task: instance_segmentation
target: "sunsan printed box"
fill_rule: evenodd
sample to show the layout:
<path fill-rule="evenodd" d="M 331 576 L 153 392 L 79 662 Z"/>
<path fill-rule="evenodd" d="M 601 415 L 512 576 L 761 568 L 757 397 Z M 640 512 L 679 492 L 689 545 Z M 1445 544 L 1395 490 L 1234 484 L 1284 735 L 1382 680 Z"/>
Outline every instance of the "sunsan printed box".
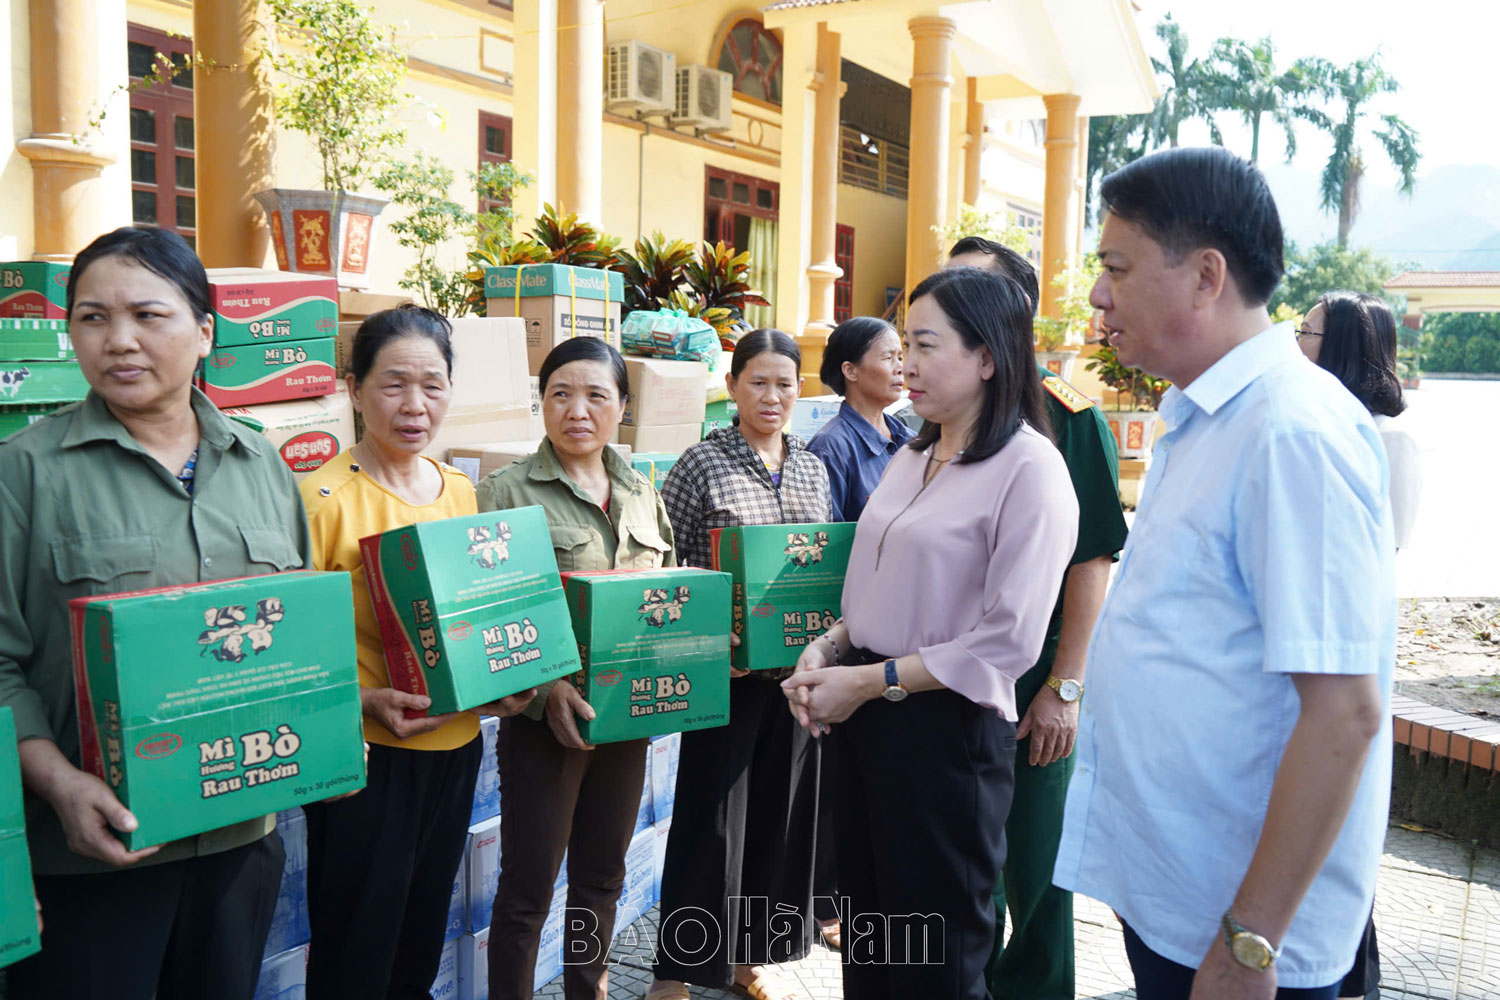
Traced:
<path fill-rule="evenodd" d="M 355 443 L 353 409 L 348 393 L 337 391 L 326 395 L 307 399 L 223 409 L 226 415 L 265 436 L 278 451 L 282 459 L 299 479 L 315 471 L 338 454 Z"/>
<path fill-rule="evenodd" d="M 62 361 L 42 362 L 0 362 L 0 406 L 48 404 L 60 404 L 82 400 L 88 394 L 89 386 L 76 362 Z"/>
<path fill-rule="evenodd" d="M 362 538 L 361 548 L 373 603 L 381 630 L 389 672 L 394 688 L 431 697 L 430 714 L 468 710 L 579 670 L 578 654 L 543 508 L 531 506 L 418 524 Z"/>
<path fill-rule="evenodd" d="M 215 348 L 202 363 L 199 385 L 208 397 L 219 407 L 236 407 L 326 395 L 336 391 L 334 341 L 332 336 L 273 345 L 249 345 Z"/>
<path fill-rule="evenodd" d="M 206 584 L 72 599 L 71 603 L 74 668 L 83 768 L 105 780 L 140 822 L 137 830 L 119 835 L 129 849 L 139 849 L 362 788 L 365 782 L 361 713 L 355 666 L 351 586 L 347 574 L 296 571 Z"/>
<path fill-rule="evenodd" d="M 624 292 L 623 277 L 619 272 L 554 264 L 521 265 L 485 268 L 486 317 L 522 317 L 526 324 L 526 346 L 529 372 L 536 375 L 548 351 L 567 338 L 584 335 L 602 338 L 618 349 L 620 345 L 621 304 Z"/>
<path fill-rule="evenodd" d="M 563 581 L 583 669 L 572 677 L 575 686 L 597 714 L 593 720 L 577 719 L 580 737 L 593 744 L 727 725 L 729 708 L 730 579 L 727 574 L 692 568 L 654 570 L 565 573 Z"/>
<path fill-rule="evenodd" d="M 712 530 L 710 536 L 714 568 L 728 572 L 733 580 L 734 631 L 742 640 L 732 653 L 733 666 L 740 669 L 775 669 L 794 666 L 803 648 L 838 621 L 844 577 L 855 531 L 854 523 L 749 526 Z"/>
<path fill-rule="evenodd" d="M 215 319 L 214 343 L 221 347 L 310 339 L 335 336 L 338 327 L 339 301 L 337 282 L 333 278 L 247 268 L 209 269 L 210 303 Z"/>
<path fill-rule="evenodd" d="M 70 361 L 76 358 L 65 319 L 34 319 L 0 318 L 0 362 L 23 361 Z"/>
<path fill-rule="evenodd" d="M 26 261 L 0 264 L 0 317 L 10 317 L 44 319 L 66 319 L 66 289 L 72 265 L 64 263 Z"/>
<path fill-rule="evenodd" d="M 33 884 L 25 826 L 16 733 L 12 709 L 0 706 L 0 967 L 11 964 L 39 951 L 40 939 L 34 905 Z"/>

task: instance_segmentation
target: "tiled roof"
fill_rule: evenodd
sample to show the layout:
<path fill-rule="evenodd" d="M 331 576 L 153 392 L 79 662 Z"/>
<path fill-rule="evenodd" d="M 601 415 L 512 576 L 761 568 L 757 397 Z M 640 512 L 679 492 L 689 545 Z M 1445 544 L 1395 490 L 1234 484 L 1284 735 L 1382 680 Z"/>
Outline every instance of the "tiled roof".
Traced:
<path fill-rule="evenodd" d="M 1384 288 L 1397 290 L 1405 288 L 1455 288 L 1500 287 L 1500 271 L 1408 271 L 1396 276 L 1385 283 Z"/>

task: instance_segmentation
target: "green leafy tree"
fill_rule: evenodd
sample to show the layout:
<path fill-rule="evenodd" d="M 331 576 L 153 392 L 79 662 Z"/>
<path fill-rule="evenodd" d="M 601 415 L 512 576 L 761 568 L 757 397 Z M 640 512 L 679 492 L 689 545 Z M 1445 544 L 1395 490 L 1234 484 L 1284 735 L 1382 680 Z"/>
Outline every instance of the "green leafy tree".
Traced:
<path fill-rule="evenodd" d="M 475 215 L 450 197 L 455 172 L 439 160 L 419 151 L 413 161 L 392 163 L 375 180 L 375 186 L 390 196 L 392 206 L 408 209 L 407 214 L 389 224 L 398 244 L 416 253 L 416 262 L 407 268 L 397 285 L 413 294 L 426 306 L 448 316 L 461 316 L 467 311 L 468 290 L 463 271 L 443 268 L 438 259 L 442 245 L 474 224 Z"/>
<path fill-rule="evenodd" d="M 1276 68 L 1274 43 L 1267 37 L 1254 43 L 1225 37 L 1216 43 L 1207 73 L 1206 100 L 1214 106 L 1237 113 L 1252 132 L 1250 162 L 1258 162 L 1263 120 L 1279 128 L 1285 136 L 1287 163 L 1294 158 L 1297 147 L 1296 124 L 1299 118 L 1327 131 L 1332 125 L 1317 103 L 1328 90 L 1326 67 L 1318 60 L 1301 59 L 1282 71 Z"/>
<path fill-rule="evenodd" d="M 1091 117 L 1089 121 L 1089 140 L 1084 203 L 1085 220 L 1098 220 L 1097 189 L 1102 178 L 1145 154 L 1150 141 L 1152 116 L 1147 114 Z"/>
<path fill-rule="evenodd" d="M 278 122 L 311 138 L 321 162 L 323 185 L 327 191 L 356 191 L 385 154 L 403 144 L 407 135 L 395 116 L 410 99 L 403 87 L 407 54 L 396 42 L 395 28 L 377 24 L 371 16 L 370 5 L 353 0 L 267 0 L 275 25 L 285 31 L 285 41 L 273 30 L 269 55 L 272 67 L 285 77 L 276 85 L 275 106 Z"/>
<path fill-rule="evenodd" d="M 1078 255 L 1069 266 L 1054 276 L 1052 284 L 1060 314 L 1055 318 L 1042 316 L 1035 319 L 1035 346 L 1040 350 L 1053 351 L 1066 344 L 1083 345 L 1093 328 L 1096 311 L 1089 300 L 1092 289 L 1102 271 L 1102 264 L 1095 253 Z"/>
<path fill-rule="evenodd" d="M 1328 70 L 1327 84 L 1337 103 L 1342 106 L 1342 116 L 1330 119 L 1327 128 L 1333 138 L 1333 149 L 1322 173 L 1320 187 L 1321 209 L 1338 214 L 1338 244 L 1347 247 L 1351 229 L 1359 213 L 1361 184 L 1366 167 L 1362 140 L 1373 136 L 1400 174 L 1399 192 L 1409 195 L 1414 191 L 1416 170 L 1421 160 L 1417 131 L 1395 114 L 1377 114 L 1370 108 L 1379 96 L 1399 91 L 1399 83 L 1380 66 L 1378 52 L 1367 59 L 1359 60 L 1344 67 Z"/>
<path fill-rule="evenodd" d="M 1305 252 L 1289 241 L 1285 254 L 1286 273 L 1271 300 L 1272 310 L 1284 303 L 1304 314 L 1324 292 L 1335 290 L 1346 290 L 1384 296 L 1383 286 L 1397 271 L 1397 264 L 1367 248 L 1351 249 L 1333 242 L 1317 244 Z M 1404 302 L 1387 296 L 1398 316 L 1404 308 Z"/>
<path fill-rule="evenodd" d="M 968 204 L 961 204 L 957 219 L 950 224 L 931 227 L 940 245 L 940 260 L 936 262 L 939 267 L 954 244 L 965 237 L 976 236 L 1001 244 L 1024 256 L 1031 251 L 1032 236 L 1029 231 L 1015 223 L 1015 216 L 1013 212 L 1002 210 L 987 211 Z"/>
<path fill-rule="evenodd" d="M 1223 139 L 1214 117 L 1216 108 L 1211 95 L 1212 73 L 1203 60 L 1189 58 L 1189 41 L 1180 24 L 1168 14 L 1156 25 L 1156 36 L 1166 46 L 1165 59 L 1151 58 L 1156 74 L 1163 77 L 1160 96 L 1150 117 L 1149 127 L 1154 146 L 1179 147 L 1179 129 L 1184 122 L 1199 120 L 1207 124 L 1214 144 L 1223 145 Z"/>

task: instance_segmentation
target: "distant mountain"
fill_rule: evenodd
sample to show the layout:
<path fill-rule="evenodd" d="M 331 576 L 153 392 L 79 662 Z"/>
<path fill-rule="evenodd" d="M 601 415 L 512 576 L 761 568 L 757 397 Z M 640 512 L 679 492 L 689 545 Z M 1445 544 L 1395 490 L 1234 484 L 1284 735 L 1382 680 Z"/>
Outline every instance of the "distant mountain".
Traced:
<path fill-rule="evenodd" d="M 1459 270 L 1500 270 L 1500 167 L 1485 165 L 1448 165 L 1420 175 L 1411 199 L 1399 194 L 1390 183 L 1371 178 L 1364 186 L 1362 210 L 1352 229 L 1351 243 L 1373 249 L 1400 263 L 1428 269 Z M 1264 171 L 1277 201 L 1288 237 L 1305 246 L 1336 237 L 1336 217 L 1319 211 L 1319 171 L 1311 166 L 1267 164 Z"/>

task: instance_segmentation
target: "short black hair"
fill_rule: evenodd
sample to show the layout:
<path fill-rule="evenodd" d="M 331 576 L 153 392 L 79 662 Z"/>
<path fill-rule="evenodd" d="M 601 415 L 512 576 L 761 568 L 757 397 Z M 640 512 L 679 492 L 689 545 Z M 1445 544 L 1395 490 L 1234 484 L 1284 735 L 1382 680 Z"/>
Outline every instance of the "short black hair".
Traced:
<path fill-rule="evenodd" d="M 1168 149 L 1140 158 L 1105 177 L 1100 188 L 1101 203 L 1111 214 L 1144 230 L 1174 262 L 1200 248 L 1214 248 L 1224 255 L 1230 276 L 1247 307 L 1266 305 L 1284 273 L 1284 236 L 1276 204 L 1261 172 L 1252 164 L 1219 147 Z"/>
<path fill-rule="evenodd" d="M 562 341 L 547 354 L 539 370 L 539 391 L 545 393 L 550 377 L 561 367 L 574 361 L 589 361 L 601 363 L 607 366 L 613 376 L 622 401 L 629 397 L 628 375 L 625 362 L 619 351 L 601 338 L 590 336 L 577 336 Z"/>
<path fill-rule="evenodd" d="M 835 327 L 829 335 L 820 368 L 820 380 L 839 395 L 846 395 L 847 381 L 842 371 L 843 364 L 847 362 L 857 366 L 861 362 L 873 343 L 887 332 L 895 333 L 895 327 L 879 317 L 859 316 L 846 320 Z"/>
<path fill-rule="evenodd" d="M 92 264 L 107 257 L 120 256 L 129 258 L 144 268 L 176 286 L 190 306 L 195 319 L 201 322 L 211 315 L 210 293 L 206 271 L 198 256 L 182 237 L 171 231 L 149 226 L 127 226 L 99 236 L 75 257 L 69 276 L 66 291 L 66 304 L 68 315 L 72 315 L 78 281 Z"/>
<path fill-rule="evenodd" d="M 1045 408 L 1033 350 L 1032 312 L 1018 284 L 985 268 L 963 267 L 940 270 L 922 281 L 911 294 L 907 307 L 926 296 L 931 296 L 969 349 L 987 348 L 994 362 L 994 376 L 986 381 L 980 416 L 968 442 L 960 442 L 962 453 L 955 461 L 956 465 L 981 461 L 999 452 L 1024 420 L 1045 436 L 1051 437 L 1050 421 Z M 940 427 L 928 420 L 909 446 L 924 451 L 941 437 Z"/>
<path fill-rule="evenodd" d="M 1023 255 L 1003 244 L 979 236 L 967 236 L 955 243 L 949 253 L 949 259 L 975 252 L 987 255 L 994 263 L 988 268 L 1017 283 L 1031 302 L 1033 314 L 1040 308 L 1039 282 L 1035 268 Z"/>
<path fill-rule="evenodd" d="M 791 359 L 800 374 L 802 361 L 800 349 L 794 339 L 786 333 L 778 329 L 760 328 L 751 331 L 740 338 L 733 350 L 730 373 L 737 379 L 749 361 L 761 353 L 772 352 L 781 354 Z"/>
<path fill-rule="evenodd" d="M 410 336 L 427 337 L 437 346 L 445 362 L 450 382 L 453 374 L 452 325 L 446 318 L 432 310 L 409 303 L 398 307 L 373 313 L 361 323 L 354 337 L 350 360 L 350 372 L 358 385 L 369 374 L 381 349 L 393 341 Z M 475 377 L 484 377 L 484 373 L 474 373 Z"/>
<path fill-rule="evenodd" d="M 1316 364 L 1332 373 L 1373 414 L 1397 417 L 1406 407 L 1397 369 L 1397 337 L 1396 320 L 1389 306 L 1380 297 L 1349 291 L 1332 291 L 1321 296 L 1316 304 L 1325 309 L 1324 328 Z"/>

